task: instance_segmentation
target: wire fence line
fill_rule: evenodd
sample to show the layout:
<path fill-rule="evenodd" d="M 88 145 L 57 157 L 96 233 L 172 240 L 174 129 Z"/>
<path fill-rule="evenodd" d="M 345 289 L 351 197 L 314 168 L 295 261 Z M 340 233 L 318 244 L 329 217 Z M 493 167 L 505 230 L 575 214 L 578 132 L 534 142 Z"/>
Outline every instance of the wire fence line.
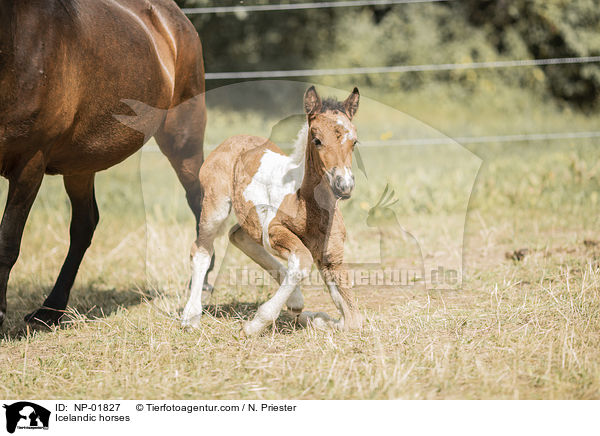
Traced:
<path fill-rule="evenodd" d="M 301 10 L 330 8 L 372 6 L 423 3 L 449 2 L 453 0 L 353 0 L 351 1 L 335 1 L 285 4 L 253 5 L 242 5 L 234 6 L 212 7 L 182 8 L 182 11 L 187 15 L 196 15 L 222 13 L 242 13 L 253 12 L 276 11 Z"/>
<path fill-rule="evenodd" d="M 568 132 L 520 134 L 505 135 L 485 136 L 440 137 L 436 138 L 419 138 L 400 140 L 373 140 L 361 141 L 359 147 L 397 147 L 435 145 L 468 144 L 496 143 L 519 142 L 528 142 L 558 140 L 571 139 L 587 139 L 600 138 L 600 131 L 581 131 L 579 132 Z M 145 145 L 142 150 L 145 152 L 160 152 L 159 148 L 155 145 Z M 283 143 L 279 145 L 284 148 L 289 148 L 294 145 L 291 143 Z M 211 150 L 217 147 L 215 145 L 207 145 L 207 149 Z"/>
<path fill-rule="evenodd" d="M 456 137 L 426 138 L 421 138 L 401 140 L 369 141 L 361 142 L 360 146 L 374 147 L 397 146 L 428 145 L 446 145 L 455 143 L 464 144 L 491 143 L 522 142 L 547 141 L 552 140 L 575 139 L 583 139 L 600 138 L 600 131 L 584 131 L 582 132 L 567 132 L 545 133 L 522 134 L 487 136 L 468 136 Z"/>
<path fill-rule="evenodd" d="M 578 57 L 492 61 L 465 63 L 454 63 L 345 68 L 280 70 L 264 71 L 222 72 L 206 73 L 205 80 L 257 79 L 352 75 L 402 73 L 487 69 L 576 64 L 596 63 L 600 62 L 600 56 L 583 56 Z M 493 143 L 520 142 L 600 138 L 600 131 L 588 131 L 586 132 L 567 132 L 522 134 L 487 136 L 471 136 L 431 138 L 420 138 L 399 140 L 363 141 L 360 147 L 376 147 L 430 145 Z M 425 3 L 450 2 L 454 0 L 353 0 L 349 1 L 335 1 L 283 4 L 187 8 L 182 11 L 188 15 L 225 13 L 299 10 L 328 8 Z M 155 146 L 144 146 L 144 151 L 155 152 L 160 150 Z M 282 144 L 283 147 L 288 147 L 292 144 Z M 210 150 L 216 146 L 207 146 Z"/>
<path fill-rule="evenodd" d="M 390 66 L 323 69 L 284 70 L 262 71 L 224 72 L 206 73 L 205 80 L 255 79 L 324 76 L 353 75 L 418 72 L 441 71 L 506 68 L 515 67 L 542 66 L 568 64 L 600 63 L 600 56 L 586 56 L 582 57 L 554 58 L 498 61 L 464 63 L 456 63 Z"/>
<path fill-rule="evenodd" d="M 344 68 L 279 70 L 263 71 L 218 72 L 204 74 L 206 80 L 258 79 L 303 77 L 376 74 L 443 71 L 504 68 L 593 63 L 600 62 L 600 56 L 584 56 L 578 57 L 494 61 L 465 63 L 454 63 Z M 527 133 L 507 135 L 485 136 L 472 136 L 405 139 L 401 140 L 375 140 L 361 142 L 361 147 L 378 147 L 428 145 L 498 143 L 600 138 L 600 131 L 587 131 L 585 132 Z M 354 0 L 350 1 L 335 1 L 261 5 L 187 8 L 182 11 L 188 15 L 225 13 L 299 10 L 328 8 L 421 3 L 448 2 L 453 0 Z M 151 152 L 159 151 L 157 146 L 145 146 L 142 151 Z M 283 147 L 288 147 L 292 144 L 282 144 Z M 210 150 L 216 146 L 208 146 Z"/>

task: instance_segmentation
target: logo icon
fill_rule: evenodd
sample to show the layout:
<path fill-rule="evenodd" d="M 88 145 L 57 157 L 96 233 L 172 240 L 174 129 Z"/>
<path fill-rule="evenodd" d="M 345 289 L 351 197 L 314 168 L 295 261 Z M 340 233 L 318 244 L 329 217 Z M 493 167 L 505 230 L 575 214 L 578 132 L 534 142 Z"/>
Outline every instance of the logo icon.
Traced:
<path fill-rule="evenodd" d="M 6 428 L 9 433 L 14 433 L 16 429 L 48 429 L 51 412 L 43 407 L 31 402 L 18 402 L 11 405 L 4 405 L 6 416 Z"/>

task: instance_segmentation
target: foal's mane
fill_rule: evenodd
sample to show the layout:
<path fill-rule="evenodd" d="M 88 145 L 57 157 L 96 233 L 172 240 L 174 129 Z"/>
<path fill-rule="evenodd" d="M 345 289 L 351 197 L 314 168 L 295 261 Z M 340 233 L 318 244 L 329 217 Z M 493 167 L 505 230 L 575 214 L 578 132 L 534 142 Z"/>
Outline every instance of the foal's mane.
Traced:
<path fill-rule="evenodd" d="M 304 163 L 305 154 L 307 145 L 308 137 L 308 122 L 305 122 L 302 127 L 298 133 L 293 145 L 293 151 L 290 157 L 293 163 L 298 165 Z"/>
<path fill-rule="evenodd" d="M 338 111 L 344 113 L 345 113 L 345 109 L 343 103 L 339 101 L 335 98 L 334 97 L 331 97 L 327 98 L 322 101 L 320 113 L 323 113 L 327 111 Z"/>
<path fill-rule="evenodd" d="M 305 122 L 303 126 L 298 133 L 298 134 L 293 146 L 293 151 L 290 157 L 295 164 L 302 164 L 304 160 L 308 138 L 308 122 Z M 345 113 L 345 109 L 343 103 L 332 97 L 322 100 L 320 114 L 329 111 L 337 111 Z"/>

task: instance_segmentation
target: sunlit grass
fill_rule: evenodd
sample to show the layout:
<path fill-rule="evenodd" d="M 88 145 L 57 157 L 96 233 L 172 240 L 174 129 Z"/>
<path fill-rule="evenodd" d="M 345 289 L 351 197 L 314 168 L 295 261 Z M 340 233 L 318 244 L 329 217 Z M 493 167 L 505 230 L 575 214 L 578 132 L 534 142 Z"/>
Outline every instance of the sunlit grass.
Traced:
<path fill-rule="evenodd" d="M 0 395 L 6 398 L 420 398 L 598 398 L 600 394 L 600 300 L 598 187 L 600 180 L 599 140 L 582 140 L 469 146 L 470 152 L 482 160 L 472 195 L 463 154 L 437 148 L 365 148 L 363 154 L 368 176 L 358 176 L 356 195 L 342 206 L 349 231 L 349 255 L 360 255 L 378 242 L 363 224 L 369 209 L 389 182 L 399 200 L 393 207 L 402 226 L 424 232 L 449 253 L 463 248 L 465 279 L 459 290 L 426 292 L 413 289 L 361 289 L 357 294 L 367 321 L 361 333 L 325 332 L 299 328 L 284 312 L 275 327 L 256 339 L 239 339 L 240 322 L 271 294 L 273 284 L 235 288 L 223 282 L 218 285 L 199 332 L 182 331 L 178 316 L 187 296 L 189 248 L 194 236 L 194 223 L 182 190 L 162 154 L 146 152 L 98 176 L 97 189 L 101 221 L 72 293 L 67 325 L 49 332 L 30 331 L 21 319 L 40 304 L 52 285 L 68 246 L 69 206 L 59 177 L 47 177 L 27 225 L 20 257 L 9 282 L 9 314 L 0 334 Z M 253 114 L 231 114 L 212 110 L 207 141 L 213 145 L 233 133 L 257 133 L 268 135 L 275 120 Z M 306 308 L 335 314 L 335 308 L 323 288 L 306 289 Z M 251 266 L 250 262 L 220 237 L 216 250 L 228 265 Z M 446 234 L 464 210 L 463 197 L 469 204 L 463 236 Z M 553 123 L 547 119 L 543 125 L 514 124 L 514 130 L 548 130 Z M 576 128 L 591 128 L 594 121 L 580 115 L 571 115 Z M 529 249 L 523 261 L 509 260 L 504 253 L 523 248 Z M 360 114 L 362 124 L 374 126 L 375 114 Z M 556 128 L 567 128 L 558 113 L 554 113 Z M 484 133 L 483 127 L 472 128 L 473 133 Z"/>

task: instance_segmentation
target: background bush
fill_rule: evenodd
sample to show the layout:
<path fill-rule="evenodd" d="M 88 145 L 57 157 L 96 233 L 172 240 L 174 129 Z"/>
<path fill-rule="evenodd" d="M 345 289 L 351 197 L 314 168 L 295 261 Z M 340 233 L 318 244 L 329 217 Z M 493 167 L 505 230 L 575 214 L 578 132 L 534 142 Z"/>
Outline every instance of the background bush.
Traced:
<path fill-rule="evenodd" d="M 468 0 L 459 2 L 304 10 L 298 11 L 211 14 L 190 16 L 204 42 L 206 69 L 211 72 L 283 69 L 328 68 L 445 63 L 463 63 L 500 60 L 587 56 L 600 56 L 600 5 L 598 0 L 580 0 L 571 2 L 562 0 Z M 467 98 L 476 93 L 494 94 L 498 86 L 526 89 L 540 95 L 566 103 L 586 112 L 597 111 L 600 92 L 600 63 L 486 70 L 469 70 L 429 73 L 386 74 L 334 77 L 338 88 L 351 83 L 374 88 L 383 95 L 400 90 L 405 93 L 421 90 L 425 86 L 444 85 L 444 93 Z M 181 7 L 214 6 L 215 2 L 207 0 L 177 0 Z M 210 81 L 208 89 L 229 83 Z M 320 82 L 332 84 L 333 78 L 319 78 Z M 236 2 L 219 2 L 219 6 L 240 4 Z M 266 1 L 255 1 L 250 4 L 266 4 Z"/>

